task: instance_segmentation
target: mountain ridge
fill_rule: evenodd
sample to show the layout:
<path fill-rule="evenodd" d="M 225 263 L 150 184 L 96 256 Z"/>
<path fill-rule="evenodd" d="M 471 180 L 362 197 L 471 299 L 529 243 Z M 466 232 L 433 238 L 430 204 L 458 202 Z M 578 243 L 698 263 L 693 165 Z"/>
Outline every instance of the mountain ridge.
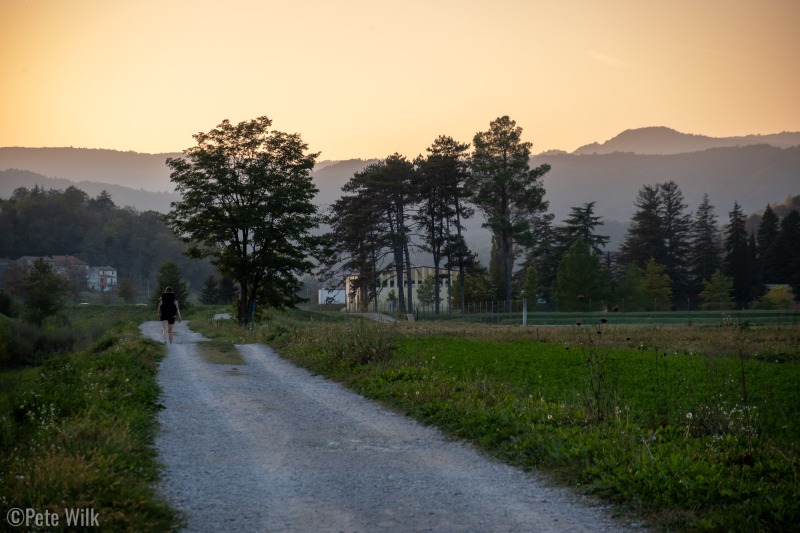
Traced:
<path fill-rule="evenodd" d="M 552 167 L 543 179 L 550 210 L 558 224 L 569 215 L 570 209 L 592 201 L 596 202 L 595 213 L 603 217 L 612 236 L 612 249 L 624 235 L 624 226 L 635 210 L 634 201 L 642 185 L 675 181 L 684 194 L 689 210 L 694 211 L 707 192 L 722 225 L 727 222 L 727 215 L 736 201 L 746 213 L 753 213 L 788 196 L 800 194 L 800 133 L 785 132 L 781 134 L 725 138 L 713 141 L 739 145 L 705 147 L 709 137 L 684 134 L 668 128 L 628 130 L 599 146 L 605 146 L 607 153 L 551 151 L 531 156 L 531 167 L 547 163 Z M 0 148 L 0 197 L 8 198 L 16 187 L 65 188 L 74 184 L 92 196 L 106 189 L 117 205 L 166 212 L 170 202 L 178 198 L 170 181 L 166 158 L 183 156 L 179 153 L 145 154 L 107 150 L 63 148 Z M 377 159 L 351 159 L 338 161 L 323 160 L 315 168 L 311 175 L 319 191 L 314 203 L 323 208 L 341 197 L 341 188 L 351 177 Z M 663 141 L 667 138 L 680 139 L 688 146 L 703 149 L 669 154 L 639 153 L 630 150 L 651 151 L 662 141 L 666 151 L 677 144 Z M 484 231 L 478 220 L 469 221 L 469 230 L 477 236 Z M 745 144 L 740 139 L 767 141 Z M 24 176 L 19 173 L 24 170 L 34 174 Z M 786 147 L 795 140 L 799 145 Z"/>
<path fill-rule="evenodd" d="M 687 134 L 664 126 L 655 126 L 625 130 L 612 138 L 602 143 L 597 142 L 582 146 L 571 153 L 575 155 L 608 154 L 616 152 L 627 152 L 645 155 L 667 155 L 696 152 L 715 148 L 745 146 L 765 144 L 781 148 L 786 148 L 800 145 L 800 132 L 784 132 L 773 134 L 759 135 L 755 134 L 735 137 L 712 137 L 703 135 Z"/>

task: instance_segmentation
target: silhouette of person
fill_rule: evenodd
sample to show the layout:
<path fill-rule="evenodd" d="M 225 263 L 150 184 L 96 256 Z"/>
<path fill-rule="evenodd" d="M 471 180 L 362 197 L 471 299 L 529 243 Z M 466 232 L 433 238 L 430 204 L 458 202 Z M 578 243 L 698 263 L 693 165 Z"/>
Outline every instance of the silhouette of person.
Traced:
<path fill-rule="evenodd" d="M 173 344 L 173 330 L 176 319 L 180 322 L 181 318 L 178 302 L 171 286 L 165 288 L 164 292 L 159 300 L 157 310 L 162 326 L 162 339 L 165 344 L 168 338 L 170 344 Z"/>

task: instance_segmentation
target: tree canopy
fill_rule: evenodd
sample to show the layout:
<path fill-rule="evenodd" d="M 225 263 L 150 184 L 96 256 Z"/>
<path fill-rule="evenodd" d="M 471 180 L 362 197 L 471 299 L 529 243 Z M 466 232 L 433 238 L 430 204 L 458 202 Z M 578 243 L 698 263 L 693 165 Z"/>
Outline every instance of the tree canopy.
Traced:
<path fill-rule="evenodd" d="M 299 135 L 270 130 L 273 121 L 264 116 L 236 125 L 225 120 L 211 131 L 194 135 L 197 145 L 184 151 L 184 158 L 167 158 L 172 180 L 183 199 L 172 204 L 172 209 L 163 219 L 189 246 L 187 254 L 193 257 L 210 257 L 221 273 L 229 276 L 239 284 L 238 320 L 243 325 L 253 319 L 255 305 L 280 308 L 292 307 L 303 300 L 296 295 L 301 286 L 300 277 L 314 268 L 310 257 L 319 250 L 320 240 L 311 233 L 319 224 L 319 217 L 312 201 L 317 191 L 311 180 L 310 173 L 318 154 L 307 152 L 308 148 Z"/>
<path fill-rule="evenodd" d="M 522 129 L 506 115 L 491 122 L 488 131 L 476 133 L 473 140 L 474 151 L 471 161 L 471 174 L 466 187 L 472 192 L 471 202 L 484 213 L 486 220 L 484 226 L 492 230 L 503 262 L 506 310 L 510 310 L 512 295 L 512 278 L 514 263 L 514 245 L 519 244 L 531 245 L 533 239 L 532 228 L 535 218 L 546 211 L 548 204 L 544 199 L 545 190 L 541 180 L 551 167 L 545 164 L 530 170 L 529 161 L 532 144 L 521 140 Z"/>

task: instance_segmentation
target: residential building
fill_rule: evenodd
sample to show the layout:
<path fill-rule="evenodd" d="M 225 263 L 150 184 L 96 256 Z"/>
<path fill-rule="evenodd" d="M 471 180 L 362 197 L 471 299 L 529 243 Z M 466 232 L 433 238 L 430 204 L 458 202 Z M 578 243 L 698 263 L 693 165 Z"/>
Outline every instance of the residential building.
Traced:
<path fill-rule="evenodd" d="M 379 288 L 377 296 L 377 311 L 382 312 L 396 312 L 399 300 L 399 289 L 395 269 L 388 269 L 379 274 Z M 375 310 L 376 301 L 362 302 L 363 297 L 355 287 L 357 276 L 352 275 L 346 278 L 344 291 L 347 296 L 347 310 L 354 312 L 369 310 Z M 439 273 L 441 281 L 439 289 L 440 309 L 444 311 L 450 310 L 451 294 L 451 285 L 456 283 L 458 271 L 440 268 Z M 434 278 L 435 268 L 428 266 L 416 266 L 411 268 L 411 282 L 412 300 L 415 308 L 419 301 L 418 291 L 425 281 Z M 404 272 L 403 287 L 404 298 L 408 295 L 406 274 Z"/>
<path fill-rule="evenodd" d="M 89 267 L 87 275 L 87 285 L 90 291 L 109 292 L 113 291 L 117 284 L 117 271 L 114 267 L 106 266 L 99 267 Z"/>

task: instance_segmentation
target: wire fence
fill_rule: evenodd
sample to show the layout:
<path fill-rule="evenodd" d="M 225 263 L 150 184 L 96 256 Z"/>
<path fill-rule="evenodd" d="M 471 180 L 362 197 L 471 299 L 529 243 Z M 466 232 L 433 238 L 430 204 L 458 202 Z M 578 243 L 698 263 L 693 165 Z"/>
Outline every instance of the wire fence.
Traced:
<path fill-rule="evenodd" d="M 470 302 L 465 305 L 464 313 L 457 305 L 441 304 L 437 314 L 434 304 L 416 304 L 413 313 L 400 313 L 394 305 L 370 305 L 364 312 L 385 314 L 396 318 L 420 321 L 454 321 L 469 323 L 527 326 L 540 325 L 555 325 L 559 326 L 598 322 L 603 318 L 614 324 L 677 325 L 722 325 L 731 324 L 764 325 L 771 324 L 800 325 L 800 308 L 792 308 L 773 310 L 711 310 L 629 311 L 618 308 L 608 309 L 606 305 L 586 302 L 584 310 L 564 312 L 551 303 L 534 303 L 521 300 L 513 300 L 506 305 L 505 301 Z M 322 311 L 344 311 L 345 305 L 310 306 Z"/>

